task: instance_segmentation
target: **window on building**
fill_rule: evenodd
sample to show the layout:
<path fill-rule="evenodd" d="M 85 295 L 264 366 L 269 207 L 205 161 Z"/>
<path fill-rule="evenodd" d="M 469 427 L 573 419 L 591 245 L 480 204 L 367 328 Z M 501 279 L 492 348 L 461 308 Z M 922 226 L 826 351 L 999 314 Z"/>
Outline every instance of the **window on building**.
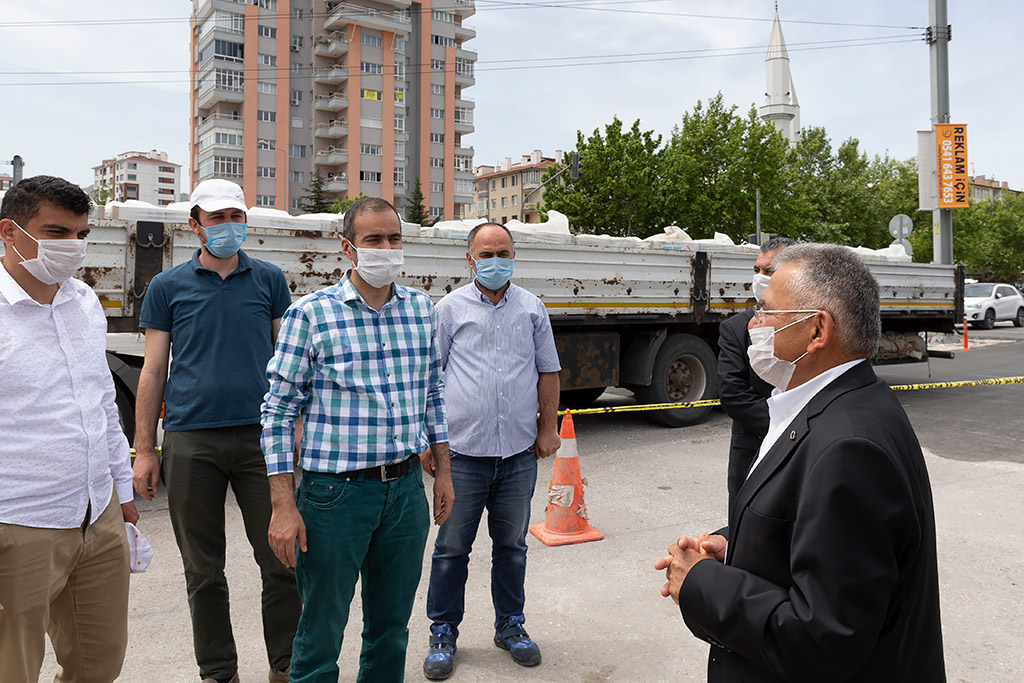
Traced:
<path fill-rule="evenodd" d="M 136 162 L 129 162 L 126 164 L 126 168 L 131 170 L 135 170 L 139 167 L 138 166 Z"/>
<path fill-rule="evenodd" d="M 255 206 L 266 207 L 273 207 L 275 204 L 275 195 L 261 195 L 257 194 L 256 199 Z"/>
<path fill-rule="evenodd" d="M 406 75 L 406 65 L 405 60 L 399 60 L 394 63 L 394 74 L 397 79 L 404 79 Z"/>
<path fill-rule="evenodd" d="M 405 141 L 400 140 L 396 140 L 394 144 L 395 157 L 400 158 L 404 157 L 406 152 L 406 145 Z"/>
<path fill-rule="evenodd" d="M 276 148 L 275 140 L 271 139 L 257 139 L 257 144 L 256 146 L 258 150 L 275 150 Z"/>
<path fill-rule="evenodd" d="M 465 124 L 470 125 L 473 123 L 472 110 L 465 107 L 460 107 L 456 106 L 454 110 L 454 120 L 456 124 Z"/>
<path fill-rule="evenodd" d="M 435 143 L 444 144 L 444 133 L 439 133 L 431 132 L 429 138 L 431 143 Z"/>
<path fill-rule="evenodd" d="M 474 190 L 474 182 L 469 180 L 455 179 L 455 194 L 460 195 L 472 195 Z"/>
<path fill-rule="evenodd" d="M 431 108 L 430 111 L 431 118 L 436 119 L 444 119 L 444 109 L 440 108 Z"/>
<path fill-rule="evenodd" d="M 291 49 L 297 50 L 303 46 L 303 35 L 294 35 L 294 33 L 291 37 Z"/>
<path fill-rule="evenodd" d="M 444 86 L 441 84 L 431 84 L 431 93 L 437 95 L 444 95 Z"/>
<path fill-rule="evenodd" d="M 501 197 L 501 208 L 507 208 L 508 204 L 507 203 L 507 197 Z"/>
<path fill-rule="evenodd" d="M 158 172 L 165 173 L 175 173 L 176 171 L 175 167 L 169 166 L 158 166 Z"/>
<path fill-rule="evenodd" d="M 383 41 L 381 36 L 373 35 L 365 33 L 361 33 L 361 44 L 364 46 L 380 48 L 383 46 Z"/>
<path fill-rule="evenodd" d="M 360 70 L 362 73 L 376 75 L 382 75 L 383 71 L 383 65 L 366 61 L 360 63 Z"/>
<path fill-rule="evenodd" d="M 405 167 L 398 166 L 394 168 L 394 185 L 405 185 Z"/>
<path fill-rule="evenodd" d="M 224 40 L 217 39 L 200 54 L 200 63 L 204 63 L 213 58 L 227 61 L 242 62 L 244 57 L 244 48 L 242 44 Z"/>
<path fill-rule="evenodd" d="M 129 181 L 133 181 L 137 180 L 137 175 L 135 174 L 127 174 L 127 180 Z"/>
<path fill-rule="evenodd" d="M 297 74 L 301 74 L 305 71 L 302 63 L 291 63 L 291 72 Z"/>
<path fill-rule="evenodd" d="M 268 82 L 258 82 L 257 87 L 258 92 L 262 94 L 276 94 L 276 84 Z"/>
<path fill-rule="evenodd" d="M 441 218 L 443 214 L 443 207 L 437 207 L 435 206 L 430 208 L 430 214 L 432 218 Z"/>
<path fill-rule="evenodd" d="M 382 179 L 382 173 L 378 171 L 360 171 L 360 181 L 369 182 L 373 182 L 380 183 Z"/>
<path fill-rule="evenodd" d="M 274 167 L 257 166 L 256 173 L 256 177 L 261 178 L 276 178 L 276 168 Z"/>
<path fill-rule="evenodd" d="M 257 110 L 257 121 L 266 122 L 276 122 L 276 112 L 272 111 L 264 110 Z"/>
<path fill-rule="evenodd" d="M 490 184 L 490 188 L 491 190 L 495 190 L 496 188 L 496 180 L 492 179 Z"/>
<path fill-rule="evenodd" d="M 303 98 L 303 94 L 302 90 L 292 89 L 290 93 L 290 101 L 292 105 L 297 105 L 301 102 Z"/>
<path fill-rule="evenodd" d="M 304 183 L 304 172 L 298 171 L 289 171 L 289 182 L 294 183 Z"/>
<path fill-rule="evenodd" d="M 276 9 L 276 0 L 248 0 L 248 4 L 251 4 L 261 8 L 268 9 Z"/>
<path fill-rule="evenodd" d="M 436 35 L 432 35 L 432 41 L 434 45 L 447 46 L 454 46 L 455 42 L 453 38 L 438 35 L 434 34 Z"/>
<path fill-rule="evenodd" d="M 444 60 L 431 59 L 431 70 L 438 70 L 443 71 L 445 67 Z"/>
<path fill-rule="evenodd" d="M 382 146 L 373 144 L 361 143 L 360 146 L 360 153 L 362 154 L 380 156 L 382 155 Z"/>
<path fill-rule="evenodd" d="M 511 206 L 513 207 L 517 206 L 517 195 L 513 195 L 511 198 Z"/>
<path fill-rule="evenodd" d="M 474 77 L 474 62 L 466 59 L 456 58 L 456 67 L 455 71 L 456 75 L 460 75 L 470 77 Z"/>
<path fill-rule="evenodd" d="M 289 156 L 292 158 L 306 158 L 306 147 L 303 145 L 289 145 Z"/>
<path fill-rule="evenodd" d="M 168 184 L 176 184 L 176 179 L 172 177 L 159 177 L 158 180 L 159 183 Z"/>
<path fill-rule="evenodd" d="M 517 176 L 513 175 L 511 178 L 511 186 L 514 187 L 517 185 Z"/>
<path fill-rule="evenodd" d="M 394 99 L 396 103 L 404 103 L 405 101 L 406 92 L 404 87 L 396 87 L 394 91 Z"/>
<path fill-rule="evenodd" d="M 429 182 L 429 191 L 432 192 L 443 193 L 443 182 Z"/>
<path fill-rule="evenodd" d="M 242 165 L 241 160 L 236 158 L 220 157 L 216 156 L 200 164 L 199 171 L 199 177 L 203 178 L 211 175 L 215 175 L 221 177 L 241 177 Z"/>
<path fill-rule="evenodd" d="M 491 201 L 491 209 L 496 209 L 497 207 L 497 200 L 496 198 L 492 198 Z"/>
<path fill-rule="evenodd" d="M 363 88 L 365 89 L 361 89 L 361 98 L 367 100 L 372 100 L 377 101 L 381 100 L 381 91 L 370 89 Z"/>
<path fill-rule="evenodd" d="M 502 189 L 507 187 L 507 182 L 508 178 L 506 177 L 502 177 L 501 180 L 501 185 Z"/>
<path fill-rule="evenodd" d="M 291 201 L 291 211 L 300 211 L 301 209 L 300 202 L 301 200 L 297 198 L 293 198 Z"/>
<path fill-rule="evenodd" d="M 291 19 L 303 19 L 304 12 L 302 9 L 292 8 L 291 13 Z"/>
<path fill-rule="evenodd" d="M 158 194 L 165 195 L 173 195 L 175 192 L 173 188 L 157 188 Z"/>
<path fill-rule="evenodd" d="M 434 168 L 443 168 L 444 164 L 444 159 L 436 157 L 431 157 L 430 162 L 430 166 Z"/>
<path fill-rule="evenodd" d="M 465 173 L 472 172 L 472 157 L 457 155 L 454 158 L 454 167 L 456 172 L 461 172 Z"/>
<path fill-rule="evenodd" d="M 454 23 L 455 19 L 455 15 L 450 12 L 438 11 L 434 10 L 436 11 L 432 11 L 432 18 L 436 21 L 451 23 Z"/>
<path fill-rule="evenodd" d="M 400 114 L 396 114 L 394 118 L 394 128 L 395 132 L 404 132 L 406 119 L 405 115 Z"/>
<path fill-rule="evenodd" d="M 303 121 L 302 117 L 291 117 L 291 127 L 295 129 L 301 129 L 303 126 Z"/>
<path fill-rule="evenodd" d="M 258 25 L 258 35 L 261 37 L 276 38 L 277 29 L 273 27 L 262 25 Z"/>
<path fill-rule="evenodd" d="M 264 66 L 276 66 L 276 55 L 261 54 L 258 54 L 258 64 Z"/>

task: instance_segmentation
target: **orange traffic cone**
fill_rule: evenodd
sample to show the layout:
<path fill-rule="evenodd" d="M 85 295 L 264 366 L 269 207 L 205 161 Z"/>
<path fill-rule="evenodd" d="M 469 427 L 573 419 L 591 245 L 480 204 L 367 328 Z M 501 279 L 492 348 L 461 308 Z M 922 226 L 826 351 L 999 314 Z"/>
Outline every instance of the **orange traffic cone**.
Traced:
<path fill-rule="evenodd" d="M 552 479 L 548 491 L 548 500 L 544 524 L 533 525 L 529 531 L 547 546 L 556 546 L 601 540 L 605 535 L 589 523 L 587 509 L 584 501 L 583 488 L 586 482 L 582 480 L 572 417 L 567 410 L 560 429 L 561 446 L 556 455 Z"/>

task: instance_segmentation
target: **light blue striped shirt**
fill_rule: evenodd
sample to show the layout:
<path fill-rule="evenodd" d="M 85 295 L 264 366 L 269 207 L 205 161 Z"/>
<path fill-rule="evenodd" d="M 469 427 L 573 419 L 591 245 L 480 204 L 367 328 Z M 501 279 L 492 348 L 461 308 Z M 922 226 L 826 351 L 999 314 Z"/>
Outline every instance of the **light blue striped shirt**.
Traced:
<path fill-rule="evenodd" d="M 448 441 L 442 398 L 443 384 L 435 310 L 427 294 L 395 284 L 391 298 L 378 312 L 367 306 L 346 275 L 336 284 L 299 299 L 284 313 L 274 356 L 266 367 L 270 385 L 262 409 L 262 446 L 269 475 L 293 471 L 293 424 L 302 408 L 303 431 L 299 463 L 305 471 L 339 473 L 401 461 L 433 444 Z"/>
<path fill-rule="evenodd" d="M 533 294 L 514 284 L 510 285 L 503 298 L 497 305 L 491 303 L 473 282 L 450 293 L 437 304 L 441 356 L 445 374 L 445 398 L 451 451 L 470 456 L 507 457 L 533 446 L 537 435 L 538 373 L 559 372 L 560 367 L 548 314 L 542 302 Z"/>

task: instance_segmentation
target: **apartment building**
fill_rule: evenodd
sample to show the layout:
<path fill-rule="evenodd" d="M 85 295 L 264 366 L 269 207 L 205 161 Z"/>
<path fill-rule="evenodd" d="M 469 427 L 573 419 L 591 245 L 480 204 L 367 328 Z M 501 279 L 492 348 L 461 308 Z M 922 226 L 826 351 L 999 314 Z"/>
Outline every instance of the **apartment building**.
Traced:
<path fill-rule="evenodd" d="M 991 201 L 1001 198 L 1003 194 L 1019 195 L 1020 191 L 1009 188 L 1007 181 L 1001 181 L 981 175 L 976 176 L 968 176 L 970 202 Z"/>
<path fill-rule="evenodd" d="M 13 176 L 6 174 L 0 174 L 0 191 L 7 191 L 12 187 L 13 183 Z"/>
<path fill-rule="evenodd" d="M 120 201 L 131 200 L 140 200 L 156 205 L 166 205 L 178 201 L 181 164 L 170 162 L 165 152 L 154 150 L 148 152 L 130 151 L 119 154 L 94 167 L 94 181 L 91 194 L 94 200 Z"/>
<path fill-rule="evenodd" d="M 192 71 L 192 183 L 216 176 L 240 182 L 250 204 L 298 212 L 300 200 L 307 193 L 314 171 L 320 172 L 330 197 L 368 195 L 387 199 L 402 208 L 417 176 L 431 216 L 453 218 L 473 201 L 472 147 L 463 144 L 463 137 L 473 132 L 474 103 L 462 93 L 473 84 L 477 54 L 462 47 L 476 32 L 462 23 L 475 12 L 474 0 L 446 0 L 435 9 L 431 1 L 377 0 L 341 2 L 310 0 L 193 0 Z"/>
<path fill-rule="evenodd" d="M 474 207 L 468 207 L 462 218 L 483 218 L 503 224 L 514 218 L 526 223 L 540 222 L 538 204 L 543 200 L 542 176 L 549 167 L 563 162 L 563 152 L 557 149 L 554 158 L 543 157 L 540 150 L 534 150 L 531 154 L 522 156 L 519 162 L 513 163 L 510 157 L 506 157 L 502 163 L 491 166 L 483 165 L 475 168 L 475 182 Z"/>

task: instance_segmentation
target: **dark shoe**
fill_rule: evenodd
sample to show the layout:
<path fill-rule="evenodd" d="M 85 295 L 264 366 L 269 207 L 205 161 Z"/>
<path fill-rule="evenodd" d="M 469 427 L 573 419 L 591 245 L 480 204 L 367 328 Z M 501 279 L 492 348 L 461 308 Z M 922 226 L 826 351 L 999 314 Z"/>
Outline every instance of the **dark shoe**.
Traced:
<path fill-rule="evenodd" d="M 526 619 L 522 616 L 517 616 L 509 619 L 507 625 L 497 630 L 494 637 L 494 643 L 498 647 L 509 651 L 514 661 L 521 666 L 534 666 L 541 663 L 541 653 L 538 645 L 530 639 L 529 635 L 522 625 Z"/>
<path fill-rule="evenodd" d="M 290 667 L 283 670 L 279 670 L 271 668 L 268 673 L 268 679 L 269 683 L 288 683 Z"/>
<path fill-rule="evenodd" d="M 229 679 L 224 679 L 222 680 L 210 677 L 202 679 L 201 683 L 239 683 L 239 677 L 237 673 Z"/>
<path fill-rule="evenodd" d="M 423 671 L 426 678 L 432 680 L 441 680 L 446 679 L 454 672 L 454 655 L 457 649 L 456 644 L 456 636 L 448 624 L 442 624 L 437 626 L 431 626 L 430 647 L 423 664 Z"/>

